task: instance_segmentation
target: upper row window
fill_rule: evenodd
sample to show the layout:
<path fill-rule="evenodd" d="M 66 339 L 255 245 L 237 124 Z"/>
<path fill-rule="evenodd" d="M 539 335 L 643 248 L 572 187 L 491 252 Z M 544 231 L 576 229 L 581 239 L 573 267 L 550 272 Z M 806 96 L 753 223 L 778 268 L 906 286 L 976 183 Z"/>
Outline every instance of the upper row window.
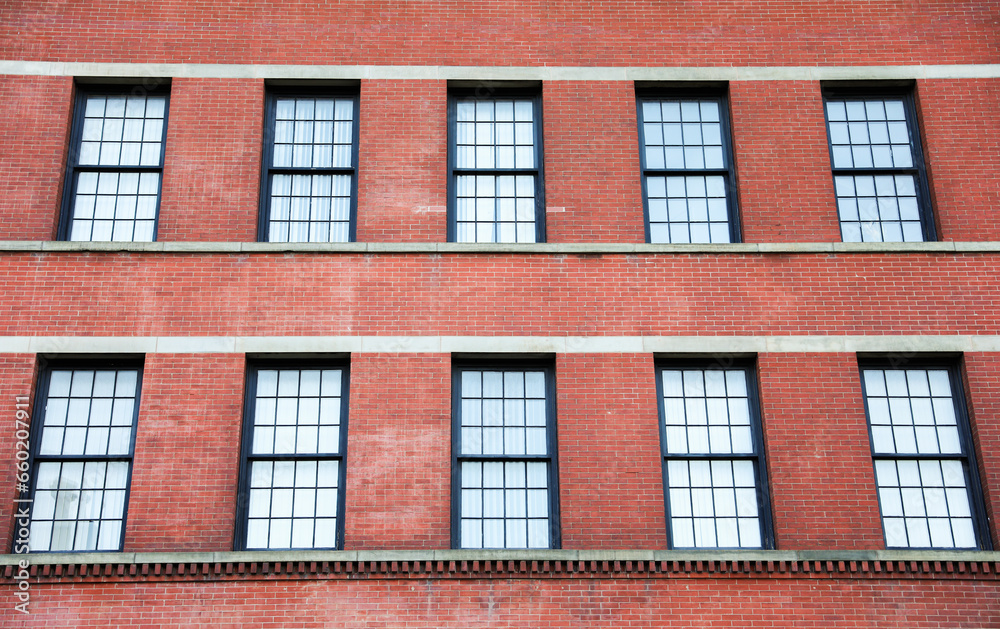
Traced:
<path fill-rule="evenodd" d="M 448 105 L 449 171 L 448 240 L 458 242 L 532 243 L 545 241 L 540 90 L 485 88 L 452 91 Z M 275 88 L 267 94 L 259 240 L 273 242 L 350 242 L 356 238 L 359 103 L 357 91 L 333 90 L 292 91 Z M 108 89 L 81 88 L 77 99 L 60 238 L 78 241 L 155 241 L 169 102 L 167 90 L 135 87 Z M 645 92 L 638 96 L 640 158 L 647 241 L 653 243 L 725 243 L 741 241 L 728 103 L 724 92 Z M 936 239 L 911 93 L 829 90 L 825 94 L 825 113 L 841 234 L 844 242 L 910 242 Z"/>

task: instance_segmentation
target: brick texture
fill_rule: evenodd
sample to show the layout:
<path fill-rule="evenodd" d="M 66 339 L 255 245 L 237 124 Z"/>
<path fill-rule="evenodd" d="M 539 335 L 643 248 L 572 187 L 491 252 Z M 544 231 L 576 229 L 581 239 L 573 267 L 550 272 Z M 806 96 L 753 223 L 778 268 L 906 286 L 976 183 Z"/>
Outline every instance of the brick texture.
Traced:
<path fill-rule="evenodd" d="M 988 209 L 1000 207 L 1000 90 L 1000 79 L 977 80 L 918 80 L 916 91 L 925 156 L 940 240 L 969 241 L 1000 241 L 1000 215 Z"/>
<path fill-rule="evenodd" d="M 0 356 L 0 390 L 3 396 L 0 400 L 3 416 L 0 421 L 4 431 L 0 449 L 0 465 L 3 465 L 6 472 L 3 476 L 5 483 L 0 489 L 0 545 L 9 553 L 15 534 L 15 517 L 19 506 L 12 502 L 19 496 L 15 479 L 21 472 L 15 468 L 19 460 L 17 453 L 25 450 L 26 445 L 30 446 L 30 439 L 22 439 L 25 422 L 30 427 L 31 415 L 35 408 L 34 389 L 37 373 L 37 360 L 34 354 L 6 354 Z M 19 407 L 20 402 L 16 396 L 28 396 L 28 408 Z M 29 416 L 18 415 L 18 410 L 26 410 Z"/>
<path fill-rule="evenodd" d="M 539 626 L 570 629 L 608 627 L 793 627 L 807 629 L 995 627 L 1000 623 L 1000 611 L 994 603 L 1000 591 L 997 583 L 956 580 L 933 582 L 904 579 L 735 579 L 697 578 L 678 581 L 641 579 L 535 579 L 433 580 L 248 581 L 213 583 L 133 583 L 32 585 L 31 615 L 15 613 L 7 600 L 0 610 L 0 622 L 12 629 L 62 626 L 85 627 L 131 626 L 140 629 L 185 626 L 295 628 L 401 626 L 430 629 L 479 627 L 500 628 Z"/>
<path fill-rule="evenodd" d="M 563 548 L 633 548 L 666 549 L 666 532 L 657 406 L 652 355 L 571 354 L 559 356 L 556 363 L 558 460 Z"/>
<path fill-rule="evenodd" d="M 986 513 L 990 523 L 990 532 L 994 548 L 1000 548 L 1000 530 L 997 519 L 1000 514 L 1000 353 L 966 353 L 964 357 L 966 397 L 978 466 L 978 472 L 984 495 Z"/>
<path fill-rule="evenodd" d="M 176 79 L 171 83 L 169 112 L 159 225 L 157 241 L 256 241 L 263 128 L 263 82 L 258 80 Z"/>
<path fill-rule="evenodd" d="M 645 242 L 644 219 L 640 185 L 635 93 L 631 82 L 601 83 L 560 81 L 543 85 L 544 134 L 546 218 L 548 242 Z"/>
<path fill-rule="evenodd" d="M 780 549 L 812 549 L 831 548 L 878 549 L 884 546 L 869 440 L 856 356 L 852 354 L 795 354 L 767 353 L 759 355 L 759 373 L 763 419 L 776 545 Z"/>
<path fill-rule="evenodd" d="M 237 495 L 245 360 L 244 356 L 203 354 L 191 355 L 155 354 L 145 358 L 126 530 L 125 552 L 174 551 L 223 551 L 232 549 Z"/>
<path fill-rule="evenodd" d="M 784 242 L 841 241 L 835 200 L 823 108 L 823 101 L 818 82 L 735 82 L 730 85 L 733 134 L 744 242 Z"/>
<path fill-rule="evenodd" d="M 0 161 L 0 240 L 53 240 L 56 236 L 69 137 L 73 98 L 73 80 L 67 77 L 6 76 L 0 76 L 0 153 L 3 157 Z"/>
<path fill-rule="evenodd" d="M 395 81 L 376 80 L 361 82 L 358 192 L 358 217 L 357 240 L 363 242 L 442 242 L 446 239 L 447 130 L 446 123 L 447 87 L 445 81 Z"/>
<path fill-rule="evenodd" d="M 888 256 L 871 254 L 738 256 L 720 255 L 455 255 L 179 254 L 0 254 L 0 290 L 21 298 L 0 302 L 0 335 L 72 335 L 507 335 L 998 334 L 1000 324 L 994 316 L 998 267 L 996 254 L 912 254 Z"/>
<path fill-rule="evenodd" d="M 62 61 L 180 62 L 227 63 L 501 65 L 659 66 L 712 65 L 856 65 L 946 63 L 995 63 L 1000 49 L 996 4 L 983 0 L 930 0 L 918 3 L 883 0 L 843 3 L 835 10 L 820 0 L 716 0 L 673 6 L 665 16 L 662 4 L 651 2 L 598 4 L 576 0 L 555 5 L 541 0 L 530 0 L 515 6 L 490 1 L 473 7 L 445 4 L 411 3 L 375 8 L 366 0 L 351 0 L 324 7 L 305 0 L 283 1 L 257 0 L 225 5 L 171 1 L 151 7 L 127 2 L 105 2 L 98 16 L 90 5 L 24 3 L 5 7 L 0 39 L 2 58 Z"/>
<path fill-rule="evenodd" d="M 347 502 L 345 520 L 345 548 L 351 550 L 430 548 L 445 549 L 450 547 L 451 468 L 451 376 L 450 355 L 358 354 L 352 358 L 347 461 Z"/>

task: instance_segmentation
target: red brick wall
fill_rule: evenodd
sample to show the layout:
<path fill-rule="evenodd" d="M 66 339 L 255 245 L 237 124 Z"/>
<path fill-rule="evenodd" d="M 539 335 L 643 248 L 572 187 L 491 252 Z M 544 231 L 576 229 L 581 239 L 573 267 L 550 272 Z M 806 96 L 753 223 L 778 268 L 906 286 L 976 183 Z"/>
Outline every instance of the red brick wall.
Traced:
<path fill-rule="evenodd" d="M 966 396 L 980 479 L 994 548 L 1000 548 L 1000 528 L 997 523 L 1000 512 L 1000 353 L 971 352 L 964 355 Z"/>
<path fill-rule="evenodd" d="M 764 353 L 758 358 L 763 420 L 776 543 L 777 549 L 884 549 L 884 543 L 857 359 L 855 354 L 808 354 Z"/>
<path fill-rule="evenodd" d="M 921 130 L 928 172 L 938 225 L 938 239 L 957 241 L 1000 241 L 1000 214 L 995 209 L 1000 206 L 1000 79 L 982 79 L 978 80 L 919 80 L 916 92 L 922 125 Z"/>
<path fill-rule="evenodd" d="M 35 408 L 35 387 L 37 371 L 37 357 L 32 354 L 1 354 L 0 359 L 0 408 L 0 431 L 0 468 L 4 473 L 0 478 L 5 479 L 0 489 L 0 549 L 9 553 L 15 533 L 15 517 L 19 506 L 13 502 L 18 496 L 16 476 L 21 473 L 17 468 L 17 452 L 25 449 L 18 444 L 22 441 L 30 447 L 30 439 L 23 440 L 18 438 L 19 431 L 25 430 L 24 423 L 30 426 L 31 416 Z M 28 418 L 18 417 L 19 403 L 16 396 L 28 396 Z"/>
<path fill-rule="evenodd" d="M 73 79 L 67 77 L 14 76 L 0 76 L 0 189 L 0 240 L 53 240 L 56 235 L 69 138 L 73 98 Z"/>
<path fill-rule="evenodd" d="M 408 81 L 366 80 L 361 83 L 360 110 L 357 241 L 365 242 L 444 242 L 446 238 L 447 134 L 447 86 L 445 81 Z"/>
<path fill-rule="evenodd" d="M 173 1 L 151 7 L 138 3 L 104 2 L 98 17 L 92 5 L 30 2 L 6 8 L 0 29 L 0 57 L 58 61 L 186 62 L 221 63 L 501 65 L 633 65 L 637 66 L 826 65 L 996 63 L 998 47 L 995 4 L 981 0 L 937 0 L 913 3 L 894 0 L 852 1 L 833 6 L 819 0 L 720 0 L 672 5 L 668 16 L 659 2 L 597 4 L 576 0 L 556 4 L 535 0 L 520 3 L 484 2 L 472 6 L 419 2 L 373 8 L 367 0 L 353 0 L 318 6 L 315 2 L 262 0 L 223 5 Z"/>
<path fill-rule="evenodd" d="M 547 242 L 645 242 L 643 205 L 641 194 L 635 93 L 632 82 L 559 82 L 545 82 L 542 89 L 545 169 L 544 173 L 547 231 Z"/>
<path fill-rule="evenodd" d="M 397 549 L 446 549 L 450 547 L 451 456 L 451 356 L 439 354 L 354 354 L 351 361 L 351 390 L 349 404 L 345 530 L 345 550 Z"/>
<path fill-rule="evenodd" d="M 124 548 L 125 552 L 170 551 L 224 551 L 233 549 L 233 527 L 235 522 L 243 402 L 245 357 L 237 354 L 150 354 L 145 358 Z"/>
<path fill-rule="evenodd" d="M 568 549 L 623 548 L 665 549 L 667 545 L 660 443 L 653 359 L 650 354 L 560 354 L 556 360 L 558 464 L 560 488 L 562 547 Z"/>
<path fill-rule="evenodd" d="M 382 579 L 298 581 L 294 580 L 209 582 L 31 585 L 30 616 L 13 611 L 13 588 L 6 588 L 0 622 L 11 628 L 71 626 L 76 627 L 128 626 L 141 628 L 213 625 L 221 629 L 251 626 L 297 628 L 345 627 L 488 628 L 544 627 L 573 629 L 615 627 L 740 627 L 755 626 L 829 629 L 884 628 L 983 628 L 1000 626 L 1000 586 L 996 581 L 879 579 L 683 578 L 671 579 L 504 579 L 480 580 Z"/>
<path fill-rule="evenodd" d="M 0 302 L 0 335 L 77 335 L 573 335 L 924 334 L 997 334 L 1000 326 L 995 313 L 997 261 L 996 254 L 811 255 L 479 255 L 319 255 L 313 254 L 187 255 L 73 253 L 40 255 L 19 253 L 0 255 L 0 291 L 21 298 Z"/>
<path fill-rule="evenodd" d="M 171 83 L 166 148 L 157 241 L 256 241 L 257 233 L 264 99 L 263 82 L 259 80 L 205 79 L 179 78 Z"/>
<path fill-rule="evenodd" d="M 732 129 L 744 242 L 833 242 L 841 240 L 830 161 L 820 82 L 796 81 L 741 82 L 730 83 L 730 105 L 732 113 Z"/>

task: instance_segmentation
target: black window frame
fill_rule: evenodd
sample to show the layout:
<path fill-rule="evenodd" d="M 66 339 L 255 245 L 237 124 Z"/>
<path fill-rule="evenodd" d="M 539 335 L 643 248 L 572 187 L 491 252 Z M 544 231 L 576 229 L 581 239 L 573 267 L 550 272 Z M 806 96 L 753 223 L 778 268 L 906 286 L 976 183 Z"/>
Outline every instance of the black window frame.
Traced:
<path fill-rule="evenodd" d="M 533 357 L 521 358 L 504 357 L 488 358 L 477 357 L 452 359 L 452 441 L 451 549 L 461 549 L 462 479 L 461 471 L 462 463 L 466 461 L 498 462 L 543 461 L 548 464 L 548 479 L 549 549 L 561 549 L 561 524 L 559 504 L 559 482 L 555 368 L 553 359 Z M 462 405 L 462 375 L 463 371 L 543 371 L 545 375 L 546 441 L 547 455 L 466 455 L 461 453 Z M 498 550 L 491 548 L 468 548 L 464 550 Z"/>
<path fill-rule="evenodd" d="M 985 502 L 971 429 L 971 422 L 965 397 L 963 371 L 960 357 L 914 355 L 910 357 L 858 355 L 858 370 L 872 461 L 872 469 L 883 535 L 883 542 L 888 549 L 923 550 L 945 550 L 962 552 L 993 549 L 986 511 Z M 875 476 L 875 463 L 879 460 L 956 460 L 962 463 L 969 499 L 972 522 L 977 544 L 976 548 L 954 547 L 944 547 L 888 546 L 881 497 L 878 491 L 878 482 Z M 944 370 L 948 372 L 960 443 L 963 450 L 961 454 L 876 453 L 865 373 L 866 369 L 905 371 L 909 369 L 926 371 L 935 370 Z"/>
<path fill-rule="evenodd" d="M 261 174 L 257 242 L 275 242 L 289 244 L 310 241 L 269 241 L 271 206 L 272 174 L 323 174 L 351 176 L 351 203 L 347 242 L 356 242 L 357 232 L 359 154 L 360 108 L 360 90 L 358 86 L 348 86 L 268 85 L 265 92 L 264 129 L 261 164 Z M 317 98 L 328 97 L 353 100 L 351 168 L 273 167 L 276 114 L 276 103 L 279 98 Z"/>
<path fill-rule="evenodd" d="M 522 244 L 496 240 L 491 242 L 457 241 L 457 177 L 463 175 L 468 176 L 481 175 L 531 175 L 535 177 L 535 242 L 526 244 L 546 243 L 546 209 L 544 189 L 543 104 L 541 84 L 530 86 L 510 86 L 483 84 L 475 87 L 453 86 L 448 89 L 447 117 L 448 135 L 447 225 L 447 241 L 471 244 Z M 532 169 L 514 168 L 503 169 L 457 168 L 457 104 L 461 101 L 493 101 L 506 99 L 531 100 L 533 104 L 533 143 L 536 167 Z"/>
<path fill-rule="evenodd" d="M 730 242 L 721 244 L 742 243 L 742 226 L 739 208 L 737 171 L 735 162 L 728 89 L 728 84 L 666 85 L 662 84 L 648 85 L 639 83 L 635 86 L 640 168 L 640 181 L 643 203 L 645 238 L 647 243 L 652 243 L 647 178 L 651 176 L 683 176 L 687 175 L 722 176 L 725 182 Z M 708 169 L 672 168 L 652 169 L 647 166 L 643 106 L 643 102 L 659 102 L 714 101 L 719 105 L 723 157 L 727 167 L 719 169 Z M 685 243 L 656 243 L 661 244 L 689 244 Z M 713 243 L 689 243 L 694 244 L 717 244 Z"/>
<path fill-rule="evenodd" d="M 31 416 L 29 454 L 29 464 L 30 476 L 27 490 L 20 491 L 18 496 L 22 504 L 30 504 L 29 527 L 34 515 L 34 498 L 37 487 L 39 464 L 46 462 L 124 461 L 128 463 L 125 491 L 122 508 L 121 528 L 117 550 L 84 549 L 78 550 L 40 550 L 29 546 L 30 553 L 70 553 L 123 552 L 126 535 L 132 477 L 135 459 L 135 447 L 144 373 L 144 355 L 111 355 L 98 358 L 77 356 L 51 357 L 39 357 L 36 389 Z M 136 370 L 135 394 L 128 455 L 65 455 L 46 455 L 40 453 L 52 372 L 62 370 L 112 370 Z M 18 543 L 15 535 L 14 546 Z"/>
<path fill-rule="evenodd" d="M 281 548 L 267 549 L 250 548 L 255 552 L 278 552 L 286 550 L 342 550 L 344 546 L 346 491 L 346 462 L 347 458 L 350 376 L 350 357 L 331 356 L 322 358 L 316 357 L 299 358 L 289 357 L 252 357 L 247 360 L 244 399 L 244 408 L 240 439 L 240 459 L 237 508 L 233 546 L 235 551 L 247 550 L 250 497 L 251 467 L 252 461 L 288 461 L 335 460 L 339 462 L 338 479 L 336 542 L 334 547 Z M 284 369 L 309 370 L 338 369 L 342 371 L 341 384 L 339 438 L 339 452 L 335 454 L 297 454 L 291 453 L 256 455 L 252 453 L 258 372 L 262 370 L 279 370 Z"/>
<path fill-rule="evenodd" d="M 913 82 L 902 85 L 871 84 L 873 85 L 824 83 L 822 89 L 824 122 L 834 190 L 835 210 L 843 242 L 843 227 L 836 199 L 836 178 L 840 176 L 889 175 L 910 174 L 914 177 L 917 203 L 924 243 L 938 240 L 934 211 L 920 132 L 920 122 L 916 106 L 916 86 Z M 833 147 L 828 106 L 829 100 L 902 99 L 913 162 L 913 166 L 908 168 L 837 168 L 834 164 Z M 881 240 L 873 242 L 898 242 Z"/>
<path fill-rule="evenodd" d="M 768 475 L 761 406 L 757 377 L 756 359 L 748 357 L 727 358 L 721 361 L 717 358 L 661 356 L 655 358 L 654 367 L 660 441 L 661 476 L 663 487 L 664 510 L 668 548 L 687 550 L 770 550 L 775 548 L 775 541 Z M 668 464 L 670 460 L 703 461 L 724 460 L 748 460 L 753 463 L 757 482 L 756 490 L 761 539 L 760 548 L 707 546 L 676 547 L 673 538 L 669 490 Z M 752 442 L 755 450 L 752 454 L 697 453 L 677 454 L 667 452 L 666 419 L 663 384 L 663 371 L 703 370 L 741 370 L 745 373 Z"/>
<path fill-rule="evenodd" d="M 63 182 L 57 234 L 57 240 L 69 241 L 72 234 L 73 214 L 80 172 L 134 172 L 139 173 L 154 172 L 159 174 L 155 212 L 151 242 L 157 242 L 160 215 L 167 136 L 169 125 L 171 83 L 169 79 L 147 79 L 118 84 L 103 84 L 75 83 L 69 148 Z M 128 96 L 141 93 L 145 96 L 164 96 L 165 100 L 159 161 L 159 166 L 108 166 L 79 164 L 79 157 L 82 150 L 82 140 L 87 98 L 105 96 Z M 88 240 L 78 242 L 112 242 Z"/>

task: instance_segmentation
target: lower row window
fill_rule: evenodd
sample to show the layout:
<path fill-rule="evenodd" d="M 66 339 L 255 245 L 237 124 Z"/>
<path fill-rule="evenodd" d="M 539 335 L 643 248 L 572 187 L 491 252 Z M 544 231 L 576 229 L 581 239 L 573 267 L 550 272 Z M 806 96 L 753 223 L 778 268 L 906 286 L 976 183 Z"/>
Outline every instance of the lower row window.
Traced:
<path fill-rule="evenodd" d="M 244 549 L 332 549 L 341 547 L 343 520 L 344 453 L 346 449 L 347 389 L 348 372 L 344 365 L 287 363 L 259 363 L 249 369 L 248 378 L 241 486 L 240 519 L 237 534 L 238 547 Z"/>
<path fill-rule="evenodd" d="M 342 549 L 347 421 L 348 366 L 345 362 L 255 361 L 248 369 L 236 542 L 237 549 Z M 550 363 L 530 361 L 459 362 L 453 370 L 453 456 L 452 545 L 456 548 L 556 548 L 560 547 L 556 451 L 555 376 Z M 668 542 L 671 548 L 774 548 L 755 367 L 749 359 L 723 365 L 700 361 L 660 360 L 656 370 Z M 31 485 L 22 490 L 21 500 L 30 504 L 30 547 L 33 552 L 120 550 L 123 546 L 142 373 L 139 359 L 100 362 L 60 361 L 44 367 L 39 382 L 40 408 L 32 429 Z M 958 368 L 953 363 L 910 363 L 901 367 L 882 360 L 862 360 L 861 381 L 886 547 L 982 549 L 990 543 Z"/>

